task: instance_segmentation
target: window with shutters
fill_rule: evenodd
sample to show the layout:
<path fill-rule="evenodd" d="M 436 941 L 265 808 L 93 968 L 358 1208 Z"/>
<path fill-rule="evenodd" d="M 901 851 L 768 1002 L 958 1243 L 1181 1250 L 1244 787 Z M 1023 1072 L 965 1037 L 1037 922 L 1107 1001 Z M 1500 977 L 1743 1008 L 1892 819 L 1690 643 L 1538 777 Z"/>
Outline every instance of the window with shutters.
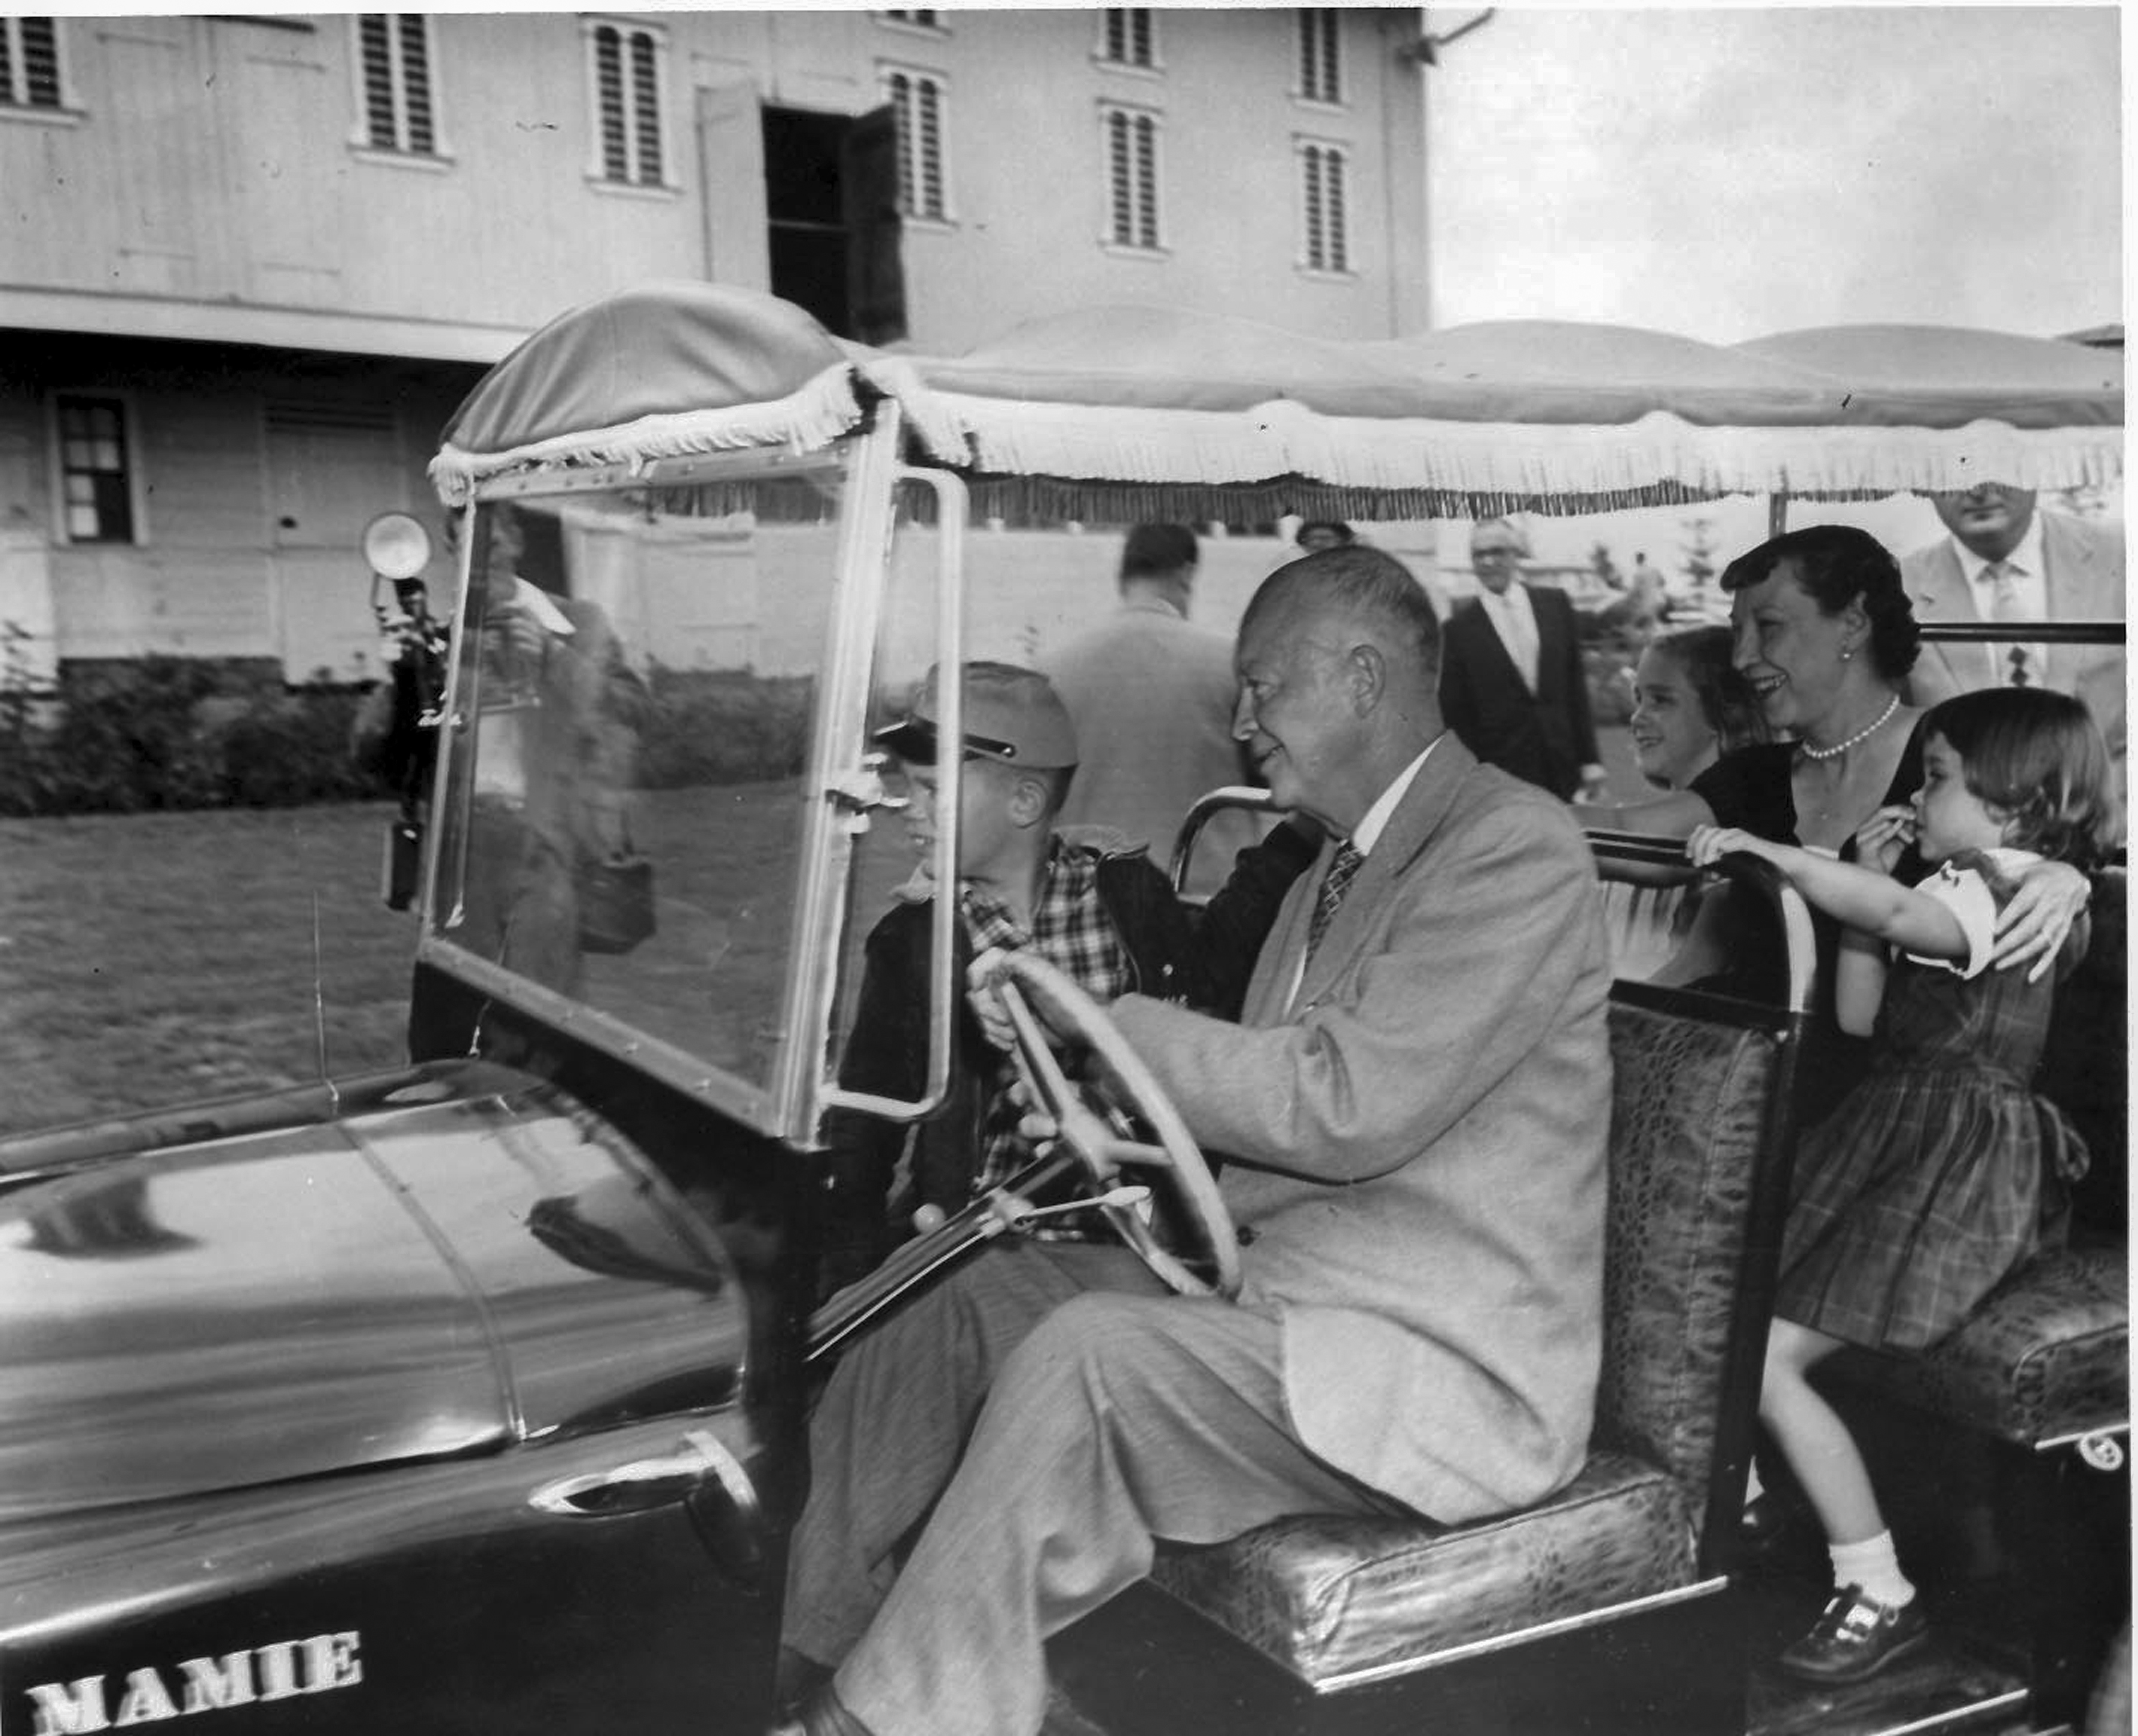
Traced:
<path fill-rule="evenodd" d="M 433 45 L 429 21 L 424 15 L 359 14 L 353 19 L 358 41 L 362 114 L 360 141 L 373 150 L 433 158 L 442 152 L 436 116 Z"/>
<path fill-rule="evenodd" d="M 615 185 L 664 188 L 671 184 L 666 171 L 663 93 L 667 46 L 666 32 L 640 23 L 593 19 L 585 24 L 595 133 L 593 175 L 598 182 Z"/>
<path fill-rule="evenodd" d="M 893 112 L 897 140 L 897 190 L 900 211 L 909 218 L 948 222 L 950 211 L 946 169 L 947 95 L 945 80 L 937 73 L 888 66 L 881 71 L 882 91 Z"/>
<path fill-rule="evenodd" d="M 59 22 L 52 17 L 0 17 L 0 115 L 56 116 L 72 108 L 65 74 Z"/>
<path fill-rule="evenodd" d="M 1344 147 L 1319 141 L 1301 141 L 1296 147 L 1301 188 L 1301 263 L 1307 270 L 1345 273 L 1350 269 L 1348 244 L 1347 194 L 1348 154 Z"/>
<path fill-rule="evenodd" d="M 54 428 L 62 535 L 69 544 L 131 543 L 134 540 L 134 478 L 124 401 L 115 397 L 62 394 L 54 399 Z"/>
<path fill-rule="evenodd" d="M 1340 11 L 1337 8 L 1301 8 L 1297 13 L 1298 44 L 1297 95 L 1306 100 L 1331 104 L 1343 101 L 1340 56 Z"/>
<path fill-rule="evenodd" d="M 1164 246 L 1160 206 L 1159 116 L 1153 111 L 1110 105 L 1101 105 L 1103 164 L 1106 187 L 1107 223 L 1105 238 L 1110 246 L 1140 251 L 1158 251 Z"/>
<path fill-rule="evenodd" d="M 1112 66 L 1152 71 L 1159 70 L 1154 13 L 1148 8 L 1106 8 L 1101 12 L 1101 32 L 1096 56 L 1101 62 Z"/>

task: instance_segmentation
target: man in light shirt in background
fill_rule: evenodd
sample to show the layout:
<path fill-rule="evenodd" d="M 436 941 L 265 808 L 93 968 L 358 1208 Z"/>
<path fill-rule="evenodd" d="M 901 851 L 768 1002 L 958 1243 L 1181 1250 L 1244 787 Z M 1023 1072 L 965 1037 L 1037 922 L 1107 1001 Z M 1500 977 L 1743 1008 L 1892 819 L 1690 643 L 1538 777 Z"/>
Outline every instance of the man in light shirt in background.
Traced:
<path fill-rule="evenodd" d="M 2038 511 L 2034 492 L 1992 482 L 1931 498 L 1950 535 L 1902 559 L 1901 578 L 1919 623 L 2124 619 L 2126 553 L 2118 529 L 2068 516 Z M 2126 751 L 2124 658 L 2121 647 L 2004 642 L 1980 644 L 1925 642 L 1911 677 L 1910 702 L 1927 706 L 1964 691 L 1990 685 L 2038 685 L 2074 695 L 2085 702 L 2106 739 L 2121 781 Z"/>
<path fill-rule="evenodd" d="M 1214 788 L 1245 783 L 1245 769 L 1232 731 L 1236 692 L 1229 641 L 1189 621 L 1199 556 L 1196 535 L 1184 525 L 1136 525 L 1125 538 L 1120 567 L 1120 604 L 1102 622 L 1047 659 L 1047 672 L 1072 717 L 1081 762 L 1057 824 L 1108 826 L 1149 845 L 1154 861 L 1166 867 L 1180 825 L 1193 800 Z M 1258 830 L 1247 815 L 1236 812 L 1218 815 L 1204 830 L 1198 858 L 1216 867 L 1213 884 L 1229 869 L 1234 853 L 1255 843 Z"/>

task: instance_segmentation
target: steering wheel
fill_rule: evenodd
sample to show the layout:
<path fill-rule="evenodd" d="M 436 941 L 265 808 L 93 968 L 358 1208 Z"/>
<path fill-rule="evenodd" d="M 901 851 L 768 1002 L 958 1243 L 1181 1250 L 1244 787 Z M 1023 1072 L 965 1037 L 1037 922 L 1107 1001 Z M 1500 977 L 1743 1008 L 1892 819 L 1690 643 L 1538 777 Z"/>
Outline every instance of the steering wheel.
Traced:
<path fill-rule="evenodd" d="M 1228 1209 L 1193 1137 L 1151 1073 L 1099 1005 L 1060 970 L 1027 950 L 1002 954 L 997 987 L 1015 1036 L 1012 1062 L 1039 1111 L 1057 1124 L 1057 1144 L 1075 1156 L 1086 1187 L 1096 1196 L 1114 1189 L 1120 1166 L 1161 1170 L 1190 1214 L 1217 1273 L 1215 1284 L 1205 1281 L 1161 1244 L 1134 1206 L 1099 1199 L 1099 1207 L 1121 1239 L 1163 1282 L 1179 1293 L 1237 1299 L 1242 1283 L 1237 1234 Z M 1062 1034 L 1101 1059 L 1120 1088 L 1121 1103 L 1095 1086 L 1069 1080 L 1019 985 L 1041 993 L 1071 1028 Z M 1131 1111 L 1156 1137 L 1156 1144 L 1136 1138 L 1122 1111 Z"/>

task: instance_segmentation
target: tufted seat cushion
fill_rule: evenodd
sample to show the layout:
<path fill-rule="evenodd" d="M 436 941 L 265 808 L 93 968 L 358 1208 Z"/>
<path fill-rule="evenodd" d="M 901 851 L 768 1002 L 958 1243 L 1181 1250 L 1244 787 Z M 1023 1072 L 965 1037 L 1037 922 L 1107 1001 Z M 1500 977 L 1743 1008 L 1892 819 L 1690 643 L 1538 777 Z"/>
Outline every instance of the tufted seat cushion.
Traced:
<path fill-rule="evenodd" d="M 1452 1528 L 1426 1521 L 1303 1517 L 1279 1520 L 1213 1548 L 1165 1549 L 1151 1574 L 1156 1585 L 1316 1685 L 1692 1584 L 1700 1574 L 1696 1533 L 1708 1509 L 1731 1327 L 1737 1313 L 1754 1181 L 1779 1054 L 1773 1032 L 1644 1005 L 1619 995 L 1609 1010 L 1614 1078 L 1605 1282 L 1604 1362 L 1589 1461 L 1571 1484 L 1550 1499 L 1516 1513 Z"/>
<path fill-rule="evenodd" d="M 2127 1246 L 2062 1249 L 2042 1255 L 2006 1279 L 1962 1326 L 1927 1351 L 1907 1355 L 1852 1349 L 1833 1359 L 1831 1377 L 2024 1445 L 2126 1422 L 2129 1416 L 2129 1281 Z"/>
<path fill-rule="evenodd" d="M 1682 1492 L 1669 1476 L 1634 1459 L 1608 1451 L 1594 1456 L 1570 1486 L 1535 1509 L 1452 1528 L 1423 1521 L 1304 1517 L 1276 1521 L 1215 1548 L 1164 1551 L 1151 1576 L 1157 1585 L 1316 1685 L 1687 1583 L 1692 1572 L 1692 1528 Z"/>

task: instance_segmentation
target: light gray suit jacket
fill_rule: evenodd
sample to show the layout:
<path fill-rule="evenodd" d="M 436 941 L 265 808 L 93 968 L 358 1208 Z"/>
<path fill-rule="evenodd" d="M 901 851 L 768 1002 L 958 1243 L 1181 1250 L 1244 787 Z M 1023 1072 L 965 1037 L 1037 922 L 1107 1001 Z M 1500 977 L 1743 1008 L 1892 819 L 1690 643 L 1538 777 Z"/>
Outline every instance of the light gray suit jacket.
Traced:
<path fill-rule="evenodd" d="M 2063 515 L 2040 514 L 2048 619 L 2124 619 L 2126 552 L 2120 529 Z M 2085 700 L 2119 762 L 2126 755 L 2125 658 L 2120 647 L 2058 646 L 2050 648 L 2048 685 Z M 1902 579 L 1918 621 L 1969 622 L 1980 619 L 1950 537 L 1906 556 L 1901 563 Z M 1924 706 L 1998 681 L 1999 647 L 1926 643 L 1907 683 L 1911 702 Z"/>
<path fill-rule="evenodd" d="M 1249 1245 L 1242 1304 L 1272 1312 L 1283 1325 L 1287 1403 L 1299 1440 L 1327 1462 L 1438 1519 L 1457 1522 L 1536 1500 L 1574 1474 L 1585 1453 L 1599 1372 L 1610 1068 L 1604 1006 L 1611 976 L 1589 851 L 1560 802 L 1476 760 L 1451 732 L 1435 747 L 1355 882 L 1291 1000 L 1289 993 L 1328 856 L 1296 883 L 1261 954 L 1240 1028 L 1135 995 L 1115 1002 L 1112 1014 L 1206 1146 L 1230 1157 L 1221 1186 Z"/>
<path fill-rule="evenodd" d="M 1230 638 L 1195 626 L 1161 604 L 1129 604 L 1047 660 L 1045 668 L 1071 716 L 1081 756 L 1058 824 L 1108 825 L 1150 845 L 1154 859 L 1164 867 L 1189 805 L 1210 790 L 1246 781 L 1246 768 L 1231 728 L 1237 696 Z M 1218 815 L 1205 828 L 1203 847 L 1222 879 L 1236 852 L 1253 844 L 1261 833 L 1247 815 L 1235 812 Z"/>

